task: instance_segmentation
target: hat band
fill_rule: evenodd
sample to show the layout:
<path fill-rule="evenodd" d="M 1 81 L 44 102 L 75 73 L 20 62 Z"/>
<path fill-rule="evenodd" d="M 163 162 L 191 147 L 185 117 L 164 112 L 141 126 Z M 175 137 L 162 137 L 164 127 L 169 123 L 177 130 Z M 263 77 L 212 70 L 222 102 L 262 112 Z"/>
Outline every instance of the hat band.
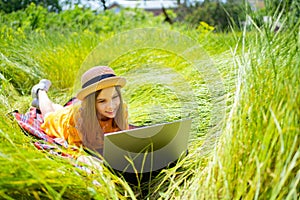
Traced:
<path fill-rule="evenodd" d="M 114 74 L 102 74 L 104 75 L 97 76 L 88 81 L 82 85 L 82 89 L 87 87 L 88 86 L 98 82 L 106 78 L 117 76 Z"/>

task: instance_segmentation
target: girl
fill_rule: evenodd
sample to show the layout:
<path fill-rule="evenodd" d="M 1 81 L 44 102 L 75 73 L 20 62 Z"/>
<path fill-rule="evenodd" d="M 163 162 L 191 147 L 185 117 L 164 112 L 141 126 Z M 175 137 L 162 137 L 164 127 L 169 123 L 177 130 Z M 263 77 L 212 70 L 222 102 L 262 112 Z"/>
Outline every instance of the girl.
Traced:
<path fill-rule="evenodd" d="M 44 122 L 41 126 L 41 128 L 47 135 L 67 141 L 69 145 L 84 146 L 91 150 L 102 154 L 103 148 L 103 134 L 128 129 L 127 109 L 123 102 L 120 89 L 125 86 L 126 82 L 125 78 L 116 75 L 112 69 L 106 66 L 98 66 L 90 69 L 83 74 L 81 78 L 81 90 L 77 93 L 76 98 L 79 100 L 72 104 L 64 107 L 53 103 L 48 97 L 47 92 L 51 84 L 49 80 L 44 79 L 32 88 L 32 94 L 33 100 L 32 105 L 40 109 L 41 112 L 44 117 Z"/>

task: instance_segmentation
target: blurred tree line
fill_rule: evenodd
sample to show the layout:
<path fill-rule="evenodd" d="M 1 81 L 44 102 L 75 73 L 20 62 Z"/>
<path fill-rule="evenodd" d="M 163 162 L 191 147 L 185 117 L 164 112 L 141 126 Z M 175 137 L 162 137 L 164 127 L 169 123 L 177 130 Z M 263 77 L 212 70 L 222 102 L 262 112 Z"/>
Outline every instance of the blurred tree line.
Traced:
<path fill-rule="evenodd" d="M 65 8 L 70 8 L 73 6 L 78 5 L 82 5 L 84 6 L 82 7 L 87 7 L 82 4 L 82 0 L 0 0 L 0 12 L 9 13 L 17 11 L 26 9 L 31 3 L 33 3 L 38 6 L 41 6 L 45 8 L 50 12 L 60 12 Z M 105 0 L 99 0 L 99 3 L 104 7 L 104 11 L 106 9 Z M 91 0 L 86 0 L 86 2 L 93 1 Z"/>
<path fill-rule="evenodd" d="M 201 21 L 205 22 L 211 26 L 214 26 L 216 31 L 225 31 L 231 27 L 237 28 L 241 27 L 241 22 L 245 21 L 246 17 L 246 13 L 248 5 L 246 1 L 242 0 L 227 0 L 226 2 L 219 0 L 205 0 L 201 2 L 195 2 L 194 4 L 187 6 L 184 4 L 180 5 L 176 12 L 177 14 L 177 21 L 186 23 L 193 27 L 197 27 Z"/>
<path fill-rule="evenodd" d="M 264 16 L 269 16 L 274 22 L 278 17 L 282 18 L 285 17 L 288 21 L 289 25 L 293 26 L 299 23 L 300 15 L 300 1 L 288 0 L 264 0 L 265 8 L 255 8 L 255 6 L 250 4 L 248 0 L 204 0 L 200 2 L 198 1 L 193 4 L 189 5 L 184 4 L 180 5 L 176 12 L 177 16 L 176 20 L 187 24 L 191 26 L 196 28 L 200 22 L 205 22 L 211 26 L 215 27 L 215 31 L 226 31 L 231 28 L 238 29 L 242 27 L 245 23 L 247 19 L 249 15 L 258 26 L 262 26 L 264 23 Z"/>
<path fill-rule="evenodd" d="M 178 8 L 174 10 L 171 14 L 167 15 L 168 21 L 183 23 L 191 27 L 197 28 L 201 22 L 204 22 L 211 26 L 213 26 L 215 31 L 226 31 L 232 28 L 237 29 L 241 28 L 247 17 L 249 14 L 257 24 L 262 26 L 263 22 L 263 16 L 277 16 L 275 15 L 291 16 L 290 21 L 295 24 L 300 19 L 300 2 L 291 0 L 264 0 L 265 8 L 260 10 L 253 10 L 247 0 L 204 0 L 202 1 L 190 1 L 191 4 L 184 3 L 178 5 Z M 77 5 L 81 4 L 81 0 L 0 0 L 0 12 L 9 13 L 19 10 L 23 10 L 32 3 L 44 7 L 50 12 L 54 12 L 58 13 L 62 11 L 63 6 L 71 8 L 71 5 Z M 99 3 L 103 8 L 102 12 L 105 12 L 107 0 L 98 0 Z"/>
<path fill-rule="evenodd" d="M 32 3 L 36 4 L 34 5 L 39 5 L 48 9 L 48 11 L 54 12 L 58 12 L 62 10 L 59 0 L 0 0 L 0 11 L 7 13 L 15 12 L 15 11 L 27 9 L 26 8 Z"/>

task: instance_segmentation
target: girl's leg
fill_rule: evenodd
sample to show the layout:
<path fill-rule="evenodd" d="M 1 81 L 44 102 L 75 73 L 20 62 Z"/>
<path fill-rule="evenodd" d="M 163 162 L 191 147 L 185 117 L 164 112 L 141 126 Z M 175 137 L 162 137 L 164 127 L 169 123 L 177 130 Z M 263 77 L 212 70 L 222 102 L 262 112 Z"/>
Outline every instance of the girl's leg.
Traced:
<path fill-rule="evenodd" d="M 32 102 L 32 106 L 38 108 L 42 113 L 44 117 L 49 113 L 57 110 L 63 108 L 63 106 L 58 104 L 53 103 L 49 98 L 47 94 L 47 92 L 49 89 L 51 85 L 51 81 L 46 79 L 42 79 L 37 85 L 33 86 L 32 90 L 31 91 L 33 100 Z"/>
<path fill-rule="evenodd" d="M 48 113 L 53 112 L 62 108 L 63 108 L 63 106 L 58 104 L 53 103 L 49 98 L 47 92 L 44 90 L 40 89 L 39 91 L 38 89 L 38 94 L 39 108 L 43 116 L 45 117 Z"/>

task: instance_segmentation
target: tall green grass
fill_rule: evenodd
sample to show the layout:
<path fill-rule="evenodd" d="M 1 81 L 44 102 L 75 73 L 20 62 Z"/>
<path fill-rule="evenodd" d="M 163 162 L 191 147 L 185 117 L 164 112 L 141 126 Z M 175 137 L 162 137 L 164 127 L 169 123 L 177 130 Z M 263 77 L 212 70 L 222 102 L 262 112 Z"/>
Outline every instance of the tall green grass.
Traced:
<path fill-rule="evenodd" d="M 47 78 L 54 82 L 49 94 L 56 102 L 65 103 L 73 94 L 74 78 L 86 57 L 99 43 L 116 34 L 115 30 L 98 33 L 87 30 L 61 33 L 57 31 L 42 32 L 30 31 L 28 33 L 13 29 L 2 29 L 0 45 L 1 56 L 0 127 L 0 156 L 1 164 L 0 187 L 0 197 L 6 199 L 126 199 L 295 199 L 299 199 L 300 164 L 299 115 L 300 110 L 299 83 L 300 78 L 299 25 L 274 32 L 267 27 L 257 28 L 251 32 L 231 33 L 223 34 L 219 33 L 201 34 L 194 31 L 180 30 L 200 43 L 214 62 L 215 66 L 223 78 L 225 93 L 220 96 L 220 101 L 226 100 L 226 119 L 221 132 L 213 138 L 205 138 L 209 127 L 211 100 L 202 76 L 187 67 L 185 62 L 168 51 L 145 49 L 127 54 L 111 63 L 119 74 L 126 74 L 126 70 L 134 69 L 135 65 L 149 66 L 149 71 L 131 70 L 132 85 L 125 89 L 125 98 L 129 105 L 131 123 L 140 124 L 149 124 L 186 117 L 180 106 L 183 101 L 190 101 L 177 94 L 171 89 L 150 81 L 162 75 L 154 72 L 154 67 L 151 63 L 158 63 L 162 66 L 167 66 L 183 77 L 190 77 L 188 83 L 195 94 L 196 110 L 191 114 L 196 120 L 191 134 L 195 136 L 189 145 L 189 154 L 170 169 L 164 170 L 150 182 L 135 186 L 131 185 L 105 167 L 100 171 L 96 170 L 94 174 L 89 174 L 75 167 L 71 161 L 37 150 L 32 143 L 35 139 L 24 135 L 15 122 L 10 120 L 7 113 L 16 109 L 26 113 L 31 101 L 30 88 L 41 78 Z M 148 72 L 155 77 L 149 77 L 149 83 L 139 87 L 134 87 L 139 78 L 146 78 L 142 75 Z M 164 110 L 163 117 L 159 111 L 151 109 L 157 105 Z M 211 148 L 203 148 L 206 141 Z"/>
<path fill-rule="evenodd" d="M 214 153 L 208 157 L 202 157 L 193 150 L 185 162 L 181 162 L 184 171 L 178 171 L 169 176 L 170 172 L 166 172 L 165 181 L 171 183 L 169 187 L 165 187 L 164 198 L 171 199 L 299 199 L 300 175 L 299 105 L 300 101 L 299 93 L 300 63 L 299 48 L 300 42 L 299 25 L 291 28 L 285 23 L 282 30 L 275 32 L 269 27 L 258 28 L 254 33 L 245 31 L 241 39 L 241 54 L 233 54 L 233 58 L 238 70 L 233 104 L 226 120 L 226 125 Z M 188 163 L 188 159 L 194 160 Z"/>

